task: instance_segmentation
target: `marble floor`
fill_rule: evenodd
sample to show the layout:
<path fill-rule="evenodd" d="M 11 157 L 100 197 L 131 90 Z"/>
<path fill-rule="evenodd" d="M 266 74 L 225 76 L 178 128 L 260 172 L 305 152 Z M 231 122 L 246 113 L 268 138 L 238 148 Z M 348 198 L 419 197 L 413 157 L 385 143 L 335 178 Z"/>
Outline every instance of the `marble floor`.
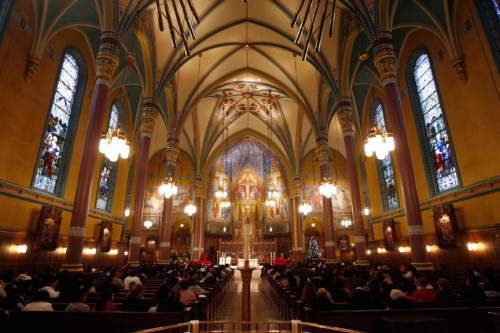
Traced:
<path fill-rule="evenodd" d="M 263 292 L 263 288 L 264 288 L 262 280 L 260 276 L 262 272 L 259 270 L 254 270 L 252 275 L 251 290 L 251 320 L 254 321 L 278 320 L 274 307 L 268 293 Z M 235 321 L 241 321 L 242 303 L 242 283 L 240 271 L 236 269 L 231 293 L 228 297 L 227 302 L 222 310 L 222 320 Z"/>

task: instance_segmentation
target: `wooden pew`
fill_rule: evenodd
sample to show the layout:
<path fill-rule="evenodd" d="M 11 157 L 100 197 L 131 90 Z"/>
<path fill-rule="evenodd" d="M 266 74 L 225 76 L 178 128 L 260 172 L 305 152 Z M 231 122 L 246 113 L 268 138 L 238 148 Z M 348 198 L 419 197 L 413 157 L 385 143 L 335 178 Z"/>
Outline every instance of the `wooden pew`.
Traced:
<path fill-rule="evenodd" d="M 138 312 L 99 312 L 75 313 L 60 311 L 52 312 L 14 312 L 1 324 L 2 332 L 30 332 L 35 331 L 57 333 L 89 333 L 132 332 L 143 329 L 154 327 L 165 326 L 190 321 L 191 311 L 184 311 L 184 313 L 160 313 Z"/>

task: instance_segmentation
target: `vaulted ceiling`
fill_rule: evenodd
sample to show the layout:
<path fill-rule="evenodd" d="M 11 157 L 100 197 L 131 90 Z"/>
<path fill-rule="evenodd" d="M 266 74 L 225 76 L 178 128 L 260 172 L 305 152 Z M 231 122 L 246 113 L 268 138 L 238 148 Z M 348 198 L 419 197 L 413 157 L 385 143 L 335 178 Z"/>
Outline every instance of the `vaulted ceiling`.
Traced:
<path fill-rule="evenodd" d="M 165 147 L 168 135 L 178 134 L 181 149 L 190 155 L 198 175 L 206 173 L 207 165 L 222 148 L 225 127 L 230 139 L 234 141 L 249 135 L 266 142 L 268 127 L 273 129 L 272 149 L 285 160 L 294 175 L 299 174 L 303 157 L 314 147 L 317 135 L 321 132 L 328 133 L 330 146 L 344 153 L 339 124 L 333 112 L 336 99 L 341 96 L 353 96 L 358 126 L 369 87 L 380 86 L 372 61 L 360 61 L 359 56 L 365 53 L 372 57 L 370 38 L 374 32 L 382 30 L 392 31 L 397 50 L 401 48 L 410 34 L 419 29 L 425 29 L 438 36 L 453 59 L 461 54 L 456 38 L 455 19 L 457 0 L 338 0 L 333 38 L 324 37 L 320 53 L 311 48 L 306 61 L 301 60 L 302 47 L 293 43 L 299 27 L 292 28 L 290 23 L 300 0 L 192 0 L 201 21 L 193 26 L 197 38 L 193 40 L 189 35 L 187 24 L 183 21 L 183 28 L 190 51 L 189 57 L 183 50 L 180 35 L 176 36 L 179 48 L 173 48 L 168 29 L 160 31 L 157 17 L 156 2 L 151 0 L 68 0 L 62 1 L 34 0 L 34 16 L 30 19 L 34 33 L 34 41 L 30 56 L 40 58 L 54 36 L 65 29 L 73 29 L 80 32 L 93 52 L 97 53 L 99 42 L 99 31 L 112 30 L 119 32 L 123 43 L 120 65 L 111 89 L 124 91 L 127 95 L 133 132 L 140 123 L 141 100 L 145 97 L 157 97 L 161 103 L 163 121 L 157 122 L 153 138 L 151 154 Z M 223 112 L 228 111 L 228 119 L 223 122 Z M 305 24 L 305 33 L 307 37 L 309 24 Z"/>

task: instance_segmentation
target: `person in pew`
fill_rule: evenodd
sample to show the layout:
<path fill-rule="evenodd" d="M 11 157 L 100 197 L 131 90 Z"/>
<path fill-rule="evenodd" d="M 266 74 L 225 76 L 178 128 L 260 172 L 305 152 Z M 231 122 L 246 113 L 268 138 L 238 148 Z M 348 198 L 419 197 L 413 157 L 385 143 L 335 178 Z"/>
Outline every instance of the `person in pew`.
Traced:
<path fill-rule="evenodd" d="M 144 288 L 142 284 L 130 283 L 129 286 L 129 294 L 126 299 L 119 308 L 120 311 L 141 312 L 145 312 L 149 310 L 151 306 L 151 301 L 144 298 Z"/>
<path fill-rule="evenodd" d="M 201 280 L 200 279 L 200 283 L 215 284 L 218 282 L 218 279 L 215 277 L 213 272 L 211 271 L 209 271 L 206 276 L 206 277 Z"/>
<path fill-rule="evenodd" d="M 429 284 L 426 278 L 422 276 L 417 279 L 416 287 L 417 289 L 409 294 L 408 296 L 410 299 L 425 303 L 430 302 L 435 302 L 437 298 L 436 295 L 432 289 L 430 289 Z"/>
<path fill-rule="evenodd" d="M 334 301 L 333 300 L 329 292 L 324 288 L 319 288 L 315 299 L 313 300 L 312 304 L 312 308 L 317 311 L 331 311 L 335 309 Z"/>
<path fill-rule="evenodd" d="M 38 290 L 35 294 L 32 301 L 24 306 L 22 310 L 23 311 L 54 311 L 51 303 L 49 303 L 50 297 L 49 293 L 47 291 L 43 290 Z"/>
<path fill-rule="evenodd" d="M 139 278 L 137 270 L 134 270 L 130 272 L 130 273 L 124 280 L 124 289 L 129 291 L 131 283 L 133 283 L 137 285 L 142 285 L 141 279 Z"/>
<path fill-rule="evenodd" d="M 110 290 L 105 290 L 102 294 L 100 299 L 97 303 L 95 307 L 95 311 L 113 312 L 118 310 L 118 305 L 113 302 L 114 296 L 113 292 L 109 291 Z"/>
<path fill-rule="evenodd" d="M 188 289 L 189 290 L 195 294 L 196 296 L 203 295 L 208 293 L 208 291 L 203 288 L 199 285 L 199 279 L 190 279 L 189 281 L 190 285 Z"/>
<path fill-rule="evenodd" d="M 442 278 L 441 278 L 437 280 L 437 293 L 436 291 L 437 300 L 444 303 L 456 301 L 460 299 L 460 294 L 459 294 L 451 288 L 451 285 L 448 279 Z"/>
<path fill-rule="evenodd" d="M 413 308 L 415 307 L 417 302 L 415 299 L 411 299 L 400 289 L 395 288 L 390 291 L 390 301 L 389 306 L 390 308 L 403 309 Z"/>
<path fill-rule="evenodd" d="M 45 280 L 44 286 L 38 290 L 43 290 L 47 292 L 48 293 L 51 300 L 58 299 L 60 295 L 60 291 L 56 291 L 56 289 L 58 285 L 58 279 L 54 276 L 48 276 Z"/>
<path fill-rule="evenodd" d="M 300 301 L 301 301 L 303 306 L 306 307 L 313 307 L 313 303 L 316 297 L 317 291 L 314 282 L 310 281 L 308 281 L 303 290 L 302 295 Z"/>
<path fill-rule="evenodd" d="M 476 303 L 482 302 L 485 298 L 485 294 L 480 280 L 481 276 L 476 269 L 472 269 L 467 272 L 466 279 L 466 285 L 463 291 L 463 295 L 464 299 L 471 302 Z"/>
<path fill-rule="evenodd" d="M 352 304 L 361 307 L 370 307 L 374 304 L 374 300 L 370 291 L 370 288 L 368 283 L 368 279 L 362 278 L 359 282 L 357 286 L 353 291 L 350 296 L 351 297 L 350 302 Z"/>
<path fill-rule="evenodd" d="M 337 303 L 348 302 L 350 301 L 350 296 L 346 288 L 345 287 L 345 279 L 342 277 L 338 277 L 334 280 L 332 293 L 331 293 L 333 301 Z"/>
<path fill-rule="evenodd" d="M 168 292 L 164 294 L 160 295 L 160 299 L 157 306 L 149 310 L 152 312 L 184 312 L 184 305 L 180 301 L 180 286 L 175 286 Z"/>
<path fill-rule="evenodd" d="M 92 310 L 91 309 L 89 305 L 85 303 L 87 298 L 87 292 L 89 292 L 85 289 L 80 289 L 79 292 L 75 293 L 73 296 L 73 302 L 69 303 L 65 310 L 67 312 L 89 312 Z"/>
<path fill-rule="evenodd" d="M 190 286 L 189 282 L 185 280 L 184 280 L 179 283 L 180 291 L 180 303 L 181 303 L 185 306 L 189 306 L 197 302 L 197 297 L 193 292 L 189 290 L 189 286 Z"/>

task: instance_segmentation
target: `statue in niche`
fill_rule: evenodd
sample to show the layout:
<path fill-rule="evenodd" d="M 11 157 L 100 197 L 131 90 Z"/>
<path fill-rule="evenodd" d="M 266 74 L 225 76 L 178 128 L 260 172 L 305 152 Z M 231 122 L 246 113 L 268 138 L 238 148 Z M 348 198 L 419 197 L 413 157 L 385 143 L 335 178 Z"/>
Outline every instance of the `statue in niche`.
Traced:
<path fill-rule="evenodd" d="M 317 259 L 321 258 L 319 250 L 319 246 L 315 236 L 311 236 L 309 243 L 309 259 Z"/>
<path fill-rule="evenodd" d="M 111 250 L 112 242 L 112 223 L 109 221 L 102 221 L 100 228 L 99 237 L 99 247 L 101 252 L 105 253 L 110 251 Z"/>
<path fill-rule="evenodd" d="M 457 220 L 455 215 L 454 208 L 452 204 L 447 204 L 439 206 L 433 208 L 433 214 L 435 227 L 438 241 L 439 247 L 444 248 L 455 247 L 456 245 L 458 230 Z"/>
<path fill-rule="evenodd" d="M 386 251 L 390 251 L 394 249 L 398 240 L 395 221 L 391 219 L 384 222 L 383 225 L 384 244 Z"/>

